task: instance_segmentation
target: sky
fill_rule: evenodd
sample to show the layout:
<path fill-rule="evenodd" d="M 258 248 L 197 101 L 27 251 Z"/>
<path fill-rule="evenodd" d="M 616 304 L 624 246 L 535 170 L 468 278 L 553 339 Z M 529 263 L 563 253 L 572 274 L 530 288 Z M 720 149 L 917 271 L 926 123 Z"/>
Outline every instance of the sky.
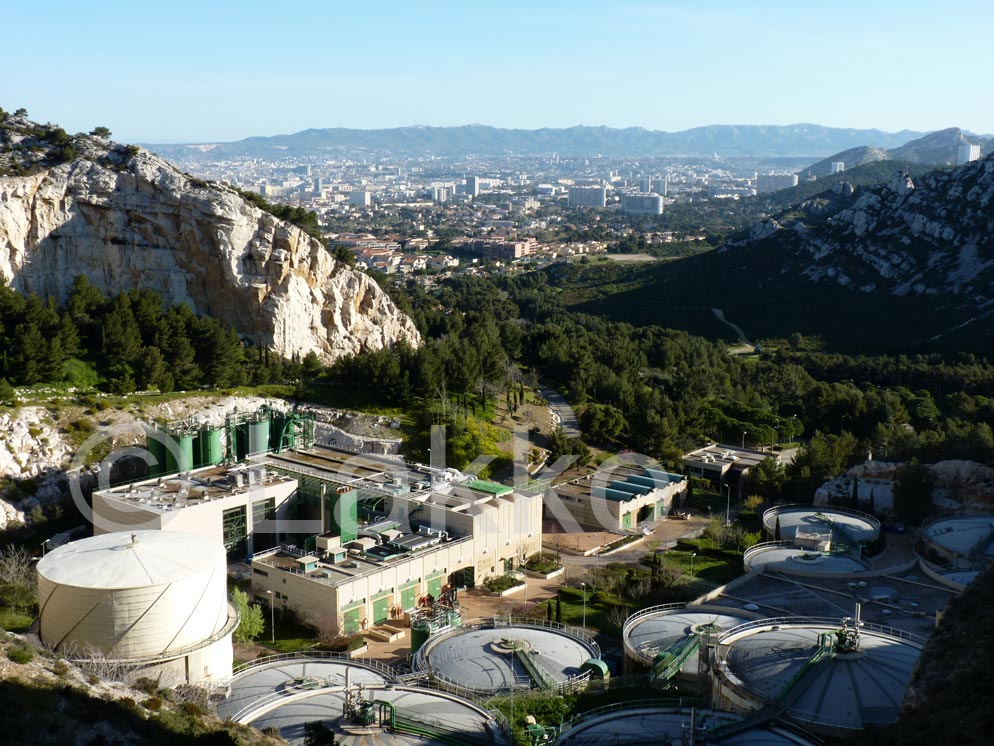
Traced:
<path fill-rule="evenodd" d="M 994 132 L 990 71 L 994 66 L 994 3 L 990 0 L 784 0 L 500 1 L 336 0 L 264 2 L 215 0 L 152 2 L 34 0 L 7 4 L 2 12 L 4 64 L 0 69 L 0 108 L 25 108 L 35 121 L 58 123 L 73 133 L 108 126 L 118 141 L 153 143 L 213 142 L 331 127 L 370 129 L 415 125 L 453 126 L 471 123 L 522 129 L 599 125 L 673 131 L 711 124 L 787 124 L 806 122 L 828 126 L 924 131 L 956 126 L 982 134 Z"/>

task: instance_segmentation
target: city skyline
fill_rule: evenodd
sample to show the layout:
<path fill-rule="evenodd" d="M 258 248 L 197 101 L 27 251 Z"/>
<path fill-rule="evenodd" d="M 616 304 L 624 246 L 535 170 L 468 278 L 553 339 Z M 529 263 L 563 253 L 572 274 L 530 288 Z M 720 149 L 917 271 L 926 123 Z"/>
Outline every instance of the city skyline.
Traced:
<path fill-rule="evenodd" d="M 26 107 L 34 120 L 57 122 L 73 132 L 107 125 L 118 140 L 148 142 L 217 142 L 330 127 L 365 129 L 476 124 L 515 129 L 559 128 L 580 125 L 674 131 L 712 124 L 788 124 L 808 122 L 826 126 L 927 131 L 956 125 L 979 134 L 994 133 L 994 108 L 982 95 L 985 71 L 994 58 L 985 35 L 994 18 L 994 6 L 974 0 L 951 0 L 939 15 L 931 3 L 883 1 L 869 8 L 850 0 L 815 8 L 770 0 L 744 7 L 722 0 L 699 8 L 676 2 L 465 5 L 442 1 L 424 9 L 389 1 L 374 10 L 309 2 L 277 7 L 256 2 L 196 4 L 183 0 L 163 9 L 129 6 L 115 0 L 90 6 L 44 1 L 6 10 L 8 59 L 21 60 L 20 70 L 0 83 L 0 105 L 8 109 Z"/>

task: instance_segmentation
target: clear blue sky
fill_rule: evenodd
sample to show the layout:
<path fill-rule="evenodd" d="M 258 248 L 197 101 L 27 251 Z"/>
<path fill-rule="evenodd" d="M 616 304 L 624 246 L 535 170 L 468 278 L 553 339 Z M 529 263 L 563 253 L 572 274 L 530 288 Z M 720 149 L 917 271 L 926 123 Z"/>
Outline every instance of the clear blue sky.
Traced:
<path fill-rule="evenodd" d="M 209 142 L 327 127 L 369 128 L 477 123 L 516 128 L 565 127 L 578 124 L 674 130 L 709 124 L 783 124 L 805 122 L 844 127 L 928 130 L 957 125 L 980 133 L 993 133 L 994 1 L 990 0 L 772 0 L 460 1 L 324 0 L 309 2 L 198 0 L 103 2 L 31 0 L 4 4 L 0 106 L 9 110 L 24 106 L 35 120 L 57 122 L 74 132 L 107 125 L 119 141 Z"/>

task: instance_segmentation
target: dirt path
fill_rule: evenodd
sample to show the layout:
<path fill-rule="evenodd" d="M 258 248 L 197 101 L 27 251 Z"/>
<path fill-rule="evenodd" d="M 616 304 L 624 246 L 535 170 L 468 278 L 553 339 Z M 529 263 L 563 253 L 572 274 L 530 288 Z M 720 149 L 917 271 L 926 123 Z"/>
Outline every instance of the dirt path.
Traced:
<path fill-rule="evenodd" d="M 754 347 L 747 337 L 744 331 L 738 326 L 725 318 L 723 310 L 718 308 L 710 308 L 711 311 L 719 321 L 733 329 L 742 345 L 748 348 L 747 352 L 754 352 Z M 734 349 L 741 354 L 741 348 Z"/>

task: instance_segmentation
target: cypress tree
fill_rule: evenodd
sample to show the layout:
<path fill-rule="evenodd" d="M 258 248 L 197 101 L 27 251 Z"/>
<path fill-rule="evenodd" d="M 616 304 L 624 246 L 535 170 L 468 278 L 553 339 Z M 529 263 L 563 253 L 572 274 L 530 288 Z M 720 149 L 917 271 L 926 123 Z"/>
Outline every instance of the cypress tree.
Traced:
<path fill-rule="evenodd" d="M 556 623 L 562 623 L 562 613 L 561 600 L 557 594 L 556 603 Z"/>

